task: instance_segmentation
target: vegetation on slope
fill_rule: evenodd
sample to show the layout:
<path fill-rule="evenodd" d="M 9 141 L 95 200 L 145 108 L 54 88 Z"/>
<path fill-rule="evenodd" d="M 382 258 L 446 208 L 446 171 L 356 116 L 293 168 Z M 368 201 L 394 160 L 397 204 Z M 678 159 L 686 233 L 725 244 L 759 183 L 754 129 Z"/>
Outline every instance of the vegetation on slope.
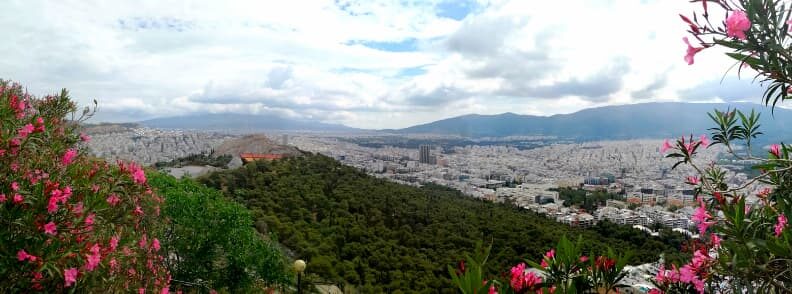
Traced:
<path fill-rule="evenodd" d="M 179 180 L 167 175 L 156 173 L 149 173 L 149 183 L 165 198 L 166 204 L 162 212 L 170 221 L 162 242 L 163 248 L 172 255 L 166 262 L 176 285 L 205 292 L 210 289 L 227 290 L 233 293 L 247 293 L 260 291 L 267 286 L 291 284 L 291 274 L 288 269 L 285 257 L 278 248 L 261 236 L 254 228 L 251 212 L 243 206 L 227 199 L 216 190 L 209 188 L 190 179 Z"/>
<path fill-rule="evenodd" d="M 393 183 L 369 176 L 353 168 L 344 166 L 330 158 L 317 155 L 267 162 L 256 162 L 238 169 L 213 173 L 200 179 L 207 185 L 219 189 L 226 195 L 248 206 L 254 213 L 257 229 L 267 233 L 308 261 L 307 272 L 316 274 L 340 285 L 351 286 L 364 293 L 387 292 L 435 292 L 439 289 L 452 289 L 446 266 L 458 263 L 478 240 L 493 241 L 489 270 L 502 269 L 523 259 L 540 255 L 555 244 L 562 235 L 583 236 L 583 252 L 602 252 L 608 246 L 635 253 L 633 263 L 654 262 L 662 252 L 671 255 L 679 249 L 676 243 L 663 243 L 674 238 L 652 238 L 637 230 L 606 224 L 587 230 L 572 228 L 541 216 L 512 206 L 473 199 L 447 188 L 436 186 L 417 188 Z"/>

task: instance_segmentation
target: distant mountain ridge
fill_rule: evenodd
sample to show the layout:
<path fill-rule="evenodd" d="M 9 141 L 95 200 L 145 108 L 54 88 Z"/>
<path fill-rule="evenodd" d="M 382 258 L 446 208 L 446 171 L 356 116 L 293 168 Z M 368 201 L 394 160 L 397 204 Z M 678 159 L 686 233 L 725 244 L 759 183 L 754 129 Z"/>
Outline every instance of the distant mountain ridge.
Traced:
<path fill-rule="evenodd" d="M 354 132 L 360 130 L 337 124 L 331 124 L 308 120 L 301 120 L 269 115 L 260 115 L 225 113 L 221 114 L 196 114 L 184 116 L 157 118 L 139 122 L 139 124 L 148 127 L 166 129 L 186 129 L 220 131 L 237 131 L 246 132 L 269 131 L 308 131 L 331 132 Z"/>
<path fill-rule="evenodd" d="M 610 106 L 585 109 L 574 113 L 555 115 L 547 117 L 506 113 L 495 115 L 481 115 L 475 114 L 460 116 L 397 130 L 389 131 L 401 134 L 424 134 L 455 135 L 472 138 L 538 135 L 589 140 L 611 139 L 667 138 L 690 134 L 700 134 L 709 133 L 708 129 L 715 126 L 707 114 L 715 109 L 724 110 L 728 107 L 750 112 L 751 108 L 761 113 L 761 130 L 770 136 L 791 137 L 786 126 L 792 126 L 792 111 L 776 107 L 774 118 L 769 108 L 759 104 L 745 103 L 724 104 L 720 103 L 670 103 L 650 103 Z"/>

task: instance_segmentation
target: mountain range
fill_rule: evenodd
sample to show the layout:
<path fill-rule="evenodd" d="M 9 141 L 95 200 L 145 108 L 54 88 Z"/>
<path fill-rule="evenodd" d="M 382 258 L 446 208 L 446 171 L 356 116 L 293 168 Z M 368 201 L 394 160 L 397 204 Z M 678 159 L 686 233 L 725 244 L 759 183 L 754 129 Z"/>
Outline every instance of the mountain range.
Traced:
<path fill-rule="evenodd" d="M 390 131 L 401 134 L 432 134 L 455 135 L 474 138 L 531 135 L 555 136 L 563 138 L 573 138 L 587 140 L 610 139 L 663 138 L 676 137 L 687 134 L 705 134 L 714 124 L 707 114 L 715 109 L 724 110 L 728 108 L 750 112 L 752 108 L 761 113 L 761 131 L 774 136 L 785 135 L 786 126 L 792 126 L 792 111 L 780 108 L 775 109 L 774 114 L 763 105 L 747 103 L 728 104 L 708 103 L 644 103 L 627 105 L 609 106 L 586 109 L 573 113 L 548 116 L 536 116 L 507 113 L 492 115 L 479 115 L 475 114 L 460 116 L 397 130 Z"/>
<path fill-rule="evenodd" d="M 752 109 L 762 112 L 761 123 L 763 132 L 783 139 L 787 136 L 785 126 L 792 126 L 792 110 L 776 108 L 773 114 L 770 109 L 760 104 L 744 103 L 723 104 L 719 103 L 686 103 L 669 102 L 665 103 L 649 103 L 609 106 L 585 109 L 574 113 L 545 116 L 522 115 L 513 113 L 490 115 L 469 114 L 396 130 L 364 130 L 341 125 L 271 116 L 240 114 L 200 114 L 187 116 L 159 118 L 140 122 L 141 125 L 157 128 L 170 128 L 225 131 L 231 130 L 244 132 L 267 131 L 291 131 L 336 132 L 352 133 L 357 132 L 375 132 L 397 134 L 422 134 L 453 135 L 471 138 L 539 135 L 586 140 L 616 139 L 659 138 L 677 137 L 686 134 L 705 134 L 714 125 L 706 113 L 718 109 L 736 108 L 748 112 Z"/>

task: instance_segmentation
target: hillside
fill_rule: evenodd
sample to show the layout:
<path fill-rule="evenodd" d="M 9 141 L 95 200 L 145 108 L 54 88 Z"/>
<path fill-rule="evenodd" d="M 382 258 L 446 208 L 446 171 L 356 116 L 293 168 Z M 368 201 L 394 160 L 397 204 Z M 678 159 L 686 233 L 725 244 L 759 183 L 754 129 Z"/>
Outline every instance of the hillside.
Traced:
<path fill-rule="evenodd" d="M 754 109 L 763 113 L 761 122 L 765 133 L 776 137 L 786 132 L 784 126 L 792 125 L 792 111 L 781 108 L 775 108 L 775 118 L 771 114 L 770 109 L 758 104 L 741 103 L 737 104 L 691 103 L 645 103 L 639 104 L 613 106 L 585 109 L 571 114 L 555 115 L 547 117 L 507 113 L 496 115 L 468 115 L 456 117 L 393 131 L 402 134 L 431 134 L 458 135 L 468 137 L 496 137 L 526 135 L 541 135 L 590 140 L 611 139 L 666 138 L 689 134 L 704 134 L 713 125 L 706 113 L 716 109 L 724 110 L 728 107 L 740 109 L 744 111 Z M 788 139 L 783 136 L 777 139 Z"/>
<path fill-rule="evenodd" d="M 367 175 L 324 156 L 308 155 L 271 162 L 257 162 L 238 169 L 214 173 L 202 178 L 202 182 L 218 190 L 253 210 L 258 229 L 297 253 L 297 257 L 308 260 L 307 273 L 317 279 L 326 280 L 334 284 L 351 286 L 363 293 L 384 293 L 396 291 L 426 293 L 452 293 L 446 266 L 455 264 L 471 251 L 478 240 L 493 241 L 493 247 L 489 271 L 496 272 L 525 258 L 536 260 L 563 235 L 584 237 L 586 251 L 601 252 L 606 246 L 636 252 L 635 263 L 655 261 L 660 253 L 665 252 L 671 257 L 678 253 L 681 236 L 668 233 L 659 238 L 653 238 L 630 228 L 604 224 L 588 230 L 574 229 L 529 212 L 511 206 L 472 199 L 452 190 L 437 186 L 418 188 L 393 183 Z"/>

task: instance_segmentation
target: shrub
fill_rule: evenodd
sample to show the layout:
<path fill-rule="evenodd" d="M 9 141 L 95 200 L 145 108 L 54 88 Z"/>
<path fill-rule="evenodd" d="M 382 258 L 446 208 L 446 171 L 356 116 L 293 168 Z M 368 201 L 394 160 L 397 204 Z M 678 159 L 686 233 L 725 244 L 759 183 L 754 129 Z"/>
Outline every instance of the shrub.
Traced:
<path fill-rule="evenodd" d="M 0 240 L 0 277 L 0 293 L 37 291 L 48 292 L 115 292 L 150 289 L 167 293 L 169 286 L 169 273 L 163 265 L 164 258 L 159 253 L 159 206 L 162 201 L 148 186 L 145 173 L 141 167 L 133 163 L 120 162 L 114 165 L 86 156 L 80 142 L 91 138 L 76 132 L 80 122 L 91 114 L 87 108 L 79 119 L 74 118 L 76 107 L 64 89 L 60 94 L 38 98 L 28 95 L 19 84 L 0 80 Z"/>

